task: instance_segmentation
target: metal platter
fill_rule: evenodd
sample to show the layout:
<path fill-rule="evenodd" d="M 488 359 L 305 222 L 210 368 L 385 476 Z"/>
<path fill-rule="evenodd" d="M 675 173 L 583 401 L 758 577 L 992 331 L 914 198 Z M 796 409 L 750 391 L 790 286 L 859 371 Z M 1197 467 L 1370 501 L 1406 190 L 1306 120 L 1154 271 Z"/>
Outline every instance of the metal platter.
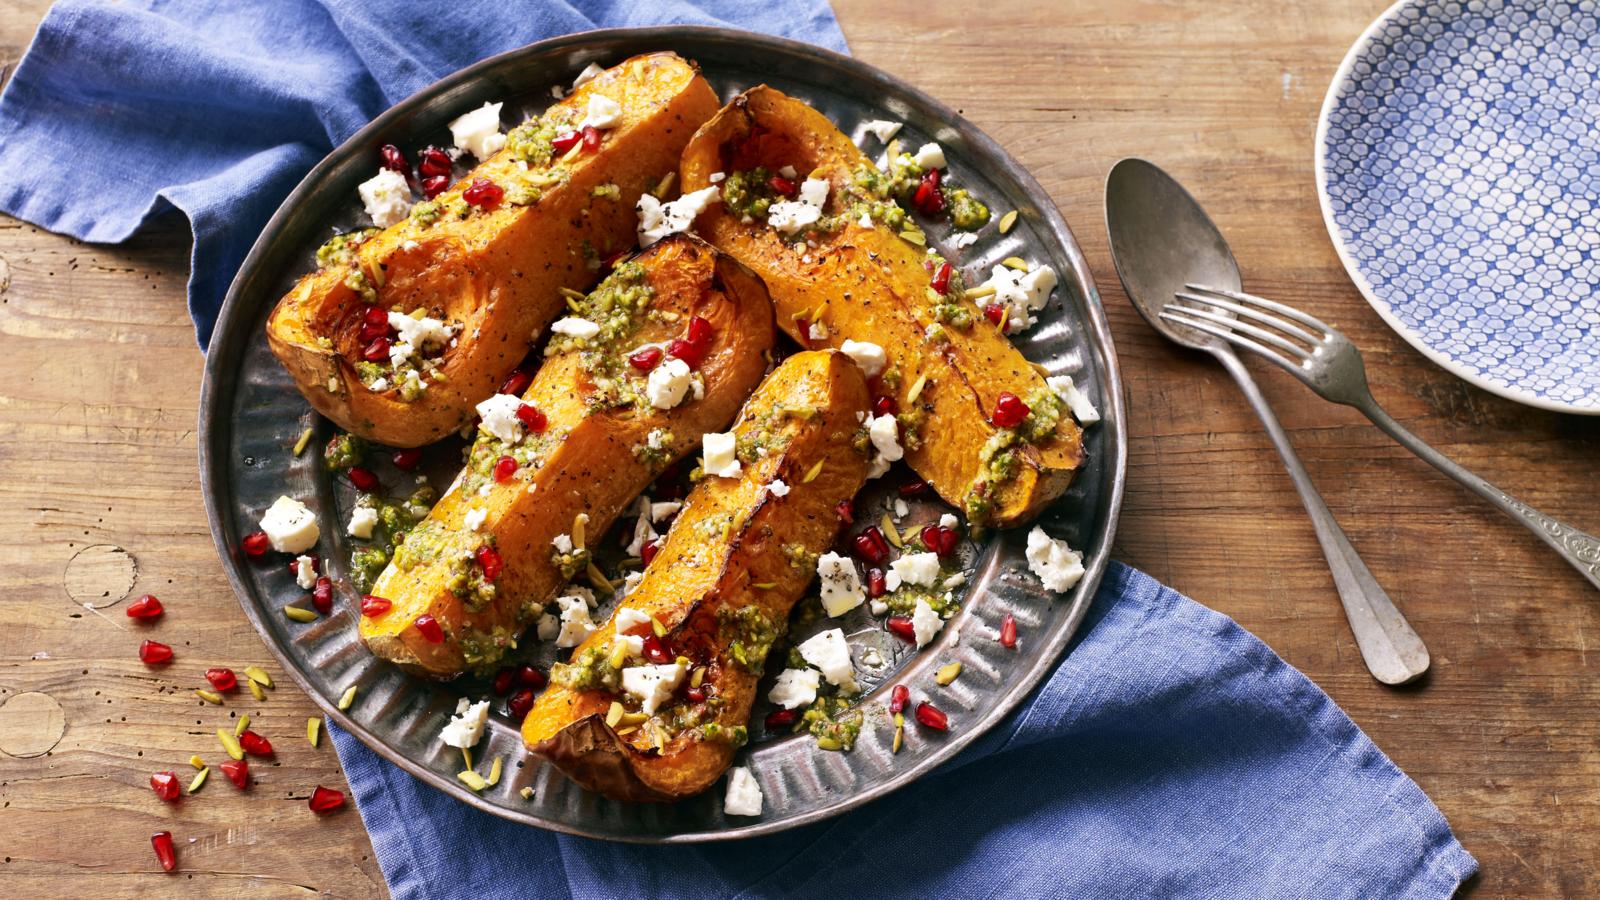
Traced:
<path fill-rule="evenodd" d="M 200 411 L 202 484 L 214 540 L 245 612 L 290 675 L 330 717 L 382 756 L 434 787 L 495 815 L 554 830 L 621 841 L 668 843 L 720 840 L 772 833 L 833 816 L 907 784 L 950 759 L 1014 709 L 1052 669 L 1081 621 L 1106 566 L 1123 494 L 1126 417 L 1115 352 L 1094 284 L 1072 233 L 1040 185 L 997 145 L 950 109 L 902 82 L 855 60 L 800 43 L 725 28 L 665 27 L 588 32 L 549 40 L 485 60 L 438 82 L 379 116 L 311 171 L 267 224 L 229 290 L 208 354 Z M 724 99 L 763 81 L 810 103 L 875 156 L 883 149 L 861 126 L 872 118 L 905 122 L 900 140 L 911 148 L 932 139 L 944 147 L 953 177 L 999 214 L 1018 209 L 1017 225 L 1002 237 L 992 221 L 969 249 L 953 250 L 943 225 L 931 228 L 929 238 L 978 281 L 1005 257 L 1019 256 L 1054 267 L 1062 280 L 1039 323 L 1016 340 L 1024 355 L 1056 374 L 1071 374 L 1101 410 L 1104 421 L 1085 430 L 1087 463 L 1066 495 L 1040 521 L 1047 530 L 1085 552 L 1087 575 L 1069 595 L 1055 596 L 1026 571 L 1023 530 L 993 534 L 960 550 L 969 573 L 961 608 L 931 646 L 914 653 L 861 609 L 825 625 L 846 630 L 867 693 L 860 702 L 866 721 L 853 752 L 820 752 L 809 735 L 760 735 L 763 707 L 755 709 L 751 741 L 735 762 L 752 768 L 766 798 L 760 818 L 723 817 L 721 787 L 674 805 L 624 804 L 586 793 L 525 750 L 500 699 L 474 756 L 507 759 L 501 782 L 477 794 L 456 779 L 462 757 L 437 739 L 459 696 L 486 697 L 487 686 L 471 678 L 445 685 L 410 676 L 372 657 L 356 637 L 356 594 L 348 579 L 349 540 L 343 530 L 355 495 L 322 468 L 319 450 L 333 430 L 311 411 L 267 348 L 263 328 L 267 313 L 298 276 L 314 267 L 313 252 L 331 233 L 364 224 L 355 186 L 376 171 L 378 146 L 449 145 L 447 121 L 486 102 L 505 101 L 504 120 L 537 113 L 591 61 L 607 66 L 637 53 L 668 49 L 696 62 Z M 340 590 L 333 614 L 309 624 L 289 621 L 279 608 L 304 596 L 282 562 L 253 563 L 238 548 L 263 511 L 280 493 L 297 497 L 315 509 L 323 527 L 319 551 Z M 908 729 L 902 752 L 891 755 L 887 687 L 903 681 L 913 686 L 914 697 L 933 690 L 952 721 L 948 734 Z M 430 449 L 425 475 L 443 490 L 460 464 L 458 444 Z M 1006 613 L 1014 614 L 1023 638 L 1014 651 L 1001 648 L 997 631 Z M 879 481 L 857 503 L 875 521 L 891 489 Z M 964 664 L 963 677 L 947 687 L 934 687 L 932 669 L 954 660 Z M 378 467 L 389 494 L 409 492 L 411 473 Z M 901 527 L 913 527 L 944 512 L 935 501 L 911 509 Z M 526 657 L 543 668 L 554 658 L 549 643 L 527 641 Z M 351 684 L 360 687 L 355 705 L 341 713 L 336 702 Z M 297 457 L 291 449 L 305 428 L 313 429 L 311 448 Z M 883 666 L 861 666 L 866 648 L 877 647 Z M 795 628 L 797 640 L 824 626 L 814 623 Z"/>

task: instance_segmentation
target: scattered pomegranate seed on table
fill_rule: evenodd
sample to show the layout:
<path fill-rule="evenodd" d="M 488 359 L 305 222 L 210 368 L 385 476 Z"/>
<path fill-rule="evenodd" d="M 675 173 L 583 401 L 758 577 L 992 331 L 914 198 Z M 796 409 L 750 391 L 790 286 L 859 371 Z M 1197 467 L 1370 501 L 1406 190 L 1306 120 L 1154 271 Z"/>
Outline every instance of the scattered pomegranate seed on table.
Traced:
<path fill-rule="evenodd" d="M 853 538 L 853 545 L 857 553 L 868 562 L 875 565 L 880 564 L 887 558 L 889 547 L 886 539 L 880 530 L 875 526 L 869 526 Z"/>
<path fill-rule="evenodd" d="M 659 551 L 661 546 L 661 538 L 643 545 L 641 552 L 641 559 L 647 567 L 655 557 Z"/>
<path fill-rule="evenodd" d="M 945 556 L 954 550 L 959 540 L 958 536 L 953 529 L 935 524 L 929 524 L 922 529 L 920 533 L 921 540 L 926 548 L 940 556 Z"/>
<path fill-rule="evenodd" d="M 229 759 L 220 763 L 219 767 L 229 780 L 239 789 L 243 790 L 247 788 L 249 775 L 248 764 L 246 760 L 235 760 Z"/>
<path fill-rule="evenodd" d="M 419 448 L 396 450 L 392 455 L 391 459 L 396 468 L 405 471 L 411 471 L 421 462 L 422 452 Z"/>
<path fill-rule="evenodd" d="M 897 636 L 915 645 L 916 639 L 915 629 L 911 619 L 905 616 L 891 616 L 886 622 L 886 628 Z"/>
<path fill-rule="evenodd" d="M 940 171 L 933 168 L 924 174 L 913 196 L 913 205 L 926 216 L 936 216 L 945 209 L 945 202 L 940 185 Z"/>
<path fill-rule="evenodd" d="M 792 709 L 781 709 L 771 712 L 764 720 L 765 728 L 770 731 L 793 725 L 799 716 L 798 710 Z"/>
<path fill-rule="evenodd" d="M 127 617 L 139 619 L 152 619 L 160 616 L 164 612 L 164 608 L 159 600 L 153 595 L 146 594 L 141 596 L 128 605 L 125 610 Z"/>
<path fill-rule="evenodd" d="M 409 166 L 402 152 L 394 144 L 386 144 L 379 149 L 383 168 L 405 175 L 409 173 Z"/>
<path fill-rule="evenodd" d="M 175 773 L 168 771 L 153 773 L 150 778 L 150 784 L 154 792 L 164 801 L 173 802 L 179 799 L 181 790 L 179 782 Z"/>
<path fill-rule="evenodd" d="M 147 665 L 155 665 L 170 662 L 174 657 L 173 649 L 167 644 L 151 640 L 146 640 L 139 646 L 139 660 Z"/>
<path fill-rule="evenodd" d="M 333 600 L 333 586 L 330 578 L 324 576 L 318 578 L 312 592 L 313 605 L 320 614 L 327 615 L 331 613 Z"/>
<path fill-rule="evenodd" d="M 848 525 L 853 524 L 854 518 L 854 509 L 852 501 L 846 499 L 839 502 L 836 506 L 836 513 L 843 524 Z"/>
<path fill-rule="evenodd" d="M 939 731 L 947 731 L 949 723 L 947 715 L 926 701 L 917 704 L 915 711 L 915 720 L 925 727 Z"/>
<path fill-rule="evenodd" d="M 907 497 L 919 495 L 925 492 L 928 487 L 927 483 L 923 480 L 915 478 L 900 485 L 897 490 L 901 497 Z"/>
<path fill-rule="evenodd" d="M 435 146 L 428 146 L 419 153 L 418 171 L 421 175 L 430 177 L 437 176 L 447 176 L 451 174 L 453 162 L 447 152 Z"/>
<path fill-rule="evenodd" d="M 424 614 L 414 619 L 413 624 L 424 638 L 431 643 L 440 643 L 445 639 L 442 627 L 432 615 Z"/>
<path fill-rule="evenodd" d="M 535 434 L 541 434 L 546 430 L 548 423 L 547 415 L 532 404 L 522 404 L 515 414 L 518 420 L 531 432 Z"/>
<path fill-rule="evenodd" d="M 319 814 L 325 814 L 345 805 L 345 796 L 343 792 L 319 785 L 314 789 L 308 803 L 311 810 Z"/>
<path fill-rule="evenodd" d="M 1008 649 L 1014 649 L 1017 644 L 1017 626 L 1014 617 L 1011 613 L 1007 613 L 1002 622 L 999 640 L 1002 646 Z"/>
<path fill-rule="evenodd" d="M 491 685 L 492 692 L 497 696 L 503 696 L 508 695 L 516 678 L 516 671 L 513 667 L 507 666 L 499 669 L 493 678 Z"/>
<path fill-rule="evenodd" d="M 526 717 L 533 707 L 535 698 L 532 689 L 523 689 L 512 695 L 508 701 L 508 711 L 514 721 L 520 722 Z"/>
<path fill-rule="evenodd" d="M 991 418 L 992 423 L 998 427 L 1007 428 L 1014 427 L 1022 423 L 1032 410 L 1016 395 L 1010 392 L 1001 392 L 996 400 L 994 412 Z"/>
<path fill-rule="evenodd" d="M 503 483 L 511 478 L 519 468 L 517 460 L 510 456 L 502 456 L 496 460 L 492 470 L 495 481 Z"/>
<path fill-rule="evenodd" d="M 173 839 L 170 831 L 162 831 L 152 835 L 151 840 L 154 851 L 163 870 L 169 872 L 174 870 L 176 866 L 176 857 Z"/>
<path fill-rule="evenodd" d="M 524 665 L 519 668 L 517 674 L 518 683 L 524 687 L 537 689 L 544 687 L 547 682 L 546 675 L 530 665 Z"/>
<path fill-rule="evenodd" d="M 235 674 L 231 669 L 223 667 L 206 669 L 204 676 L 217 691 L 229 691 L 237 688 L 237 680 Z"/>
<path fill-rule="evenodd" d="M 360 466 L 354 466 L 349 469 L 347 475 L 352 484 L 361 492 L 371 493 L 376 491 L 382 486 L 378 476 L 370 470 Z"/>
<path fill-rule="evenodd" d="M 881 598 L 887 592 L 886 583 L 886 574 L 881 568 L 873 567 L 868 570 L 867 584 L 869 597 L 873 599 Z"/>
<path fill-rule="evenodd" d="M 901 713 L 909 699 L 909 690 L 907 686 L 903 684 L 897 684 L 892 688 L 889 709 L 889 713 Z"/>
<path fill-rule="evenodd" d="M 264 532 L 258 531 L 244 537 L 241 542 L 241 547 L 248 556 L 255 557 L 263 556 L 271 548 L 270 539 Z"/>
<path fill-rule="evenodd" d="M 247 729 L 238 736 L 239 743 L 245 752 L 251 755 L 264 757 L 273 755 L 273 747 L 268 739 L 251 730 Z"/>

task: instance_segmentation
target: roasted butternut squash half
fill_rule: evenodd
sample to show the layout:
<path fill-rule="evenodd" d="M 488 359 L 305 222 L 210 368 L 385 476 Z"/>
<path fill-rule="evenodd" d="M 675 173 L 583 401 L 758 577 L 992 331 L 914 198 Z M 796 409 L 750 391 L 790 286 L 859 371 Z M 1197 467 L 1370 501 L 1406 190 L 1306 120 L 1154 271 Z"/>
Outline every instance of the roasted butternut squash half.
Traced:
<path fill-rule="evenodd" d="M 787 358 L 746 403 L 733 429 L 740 469 L 734 476 L 706 475 L 695 487 L 637 587 L 622 599 L 612 618 L 575 649 L 571 662 L 553 667 L 550 687 L 539 697 L 521 729 L 526 744 L 581 785 L 612 798 L 636 801 L 674 801 L 700 792 L 720 778 L 743 740 L 757 685 L 771 644 L 785 631 L 790 610 L 814 577 L 817 556 L 829 548 L 840 525 L 836 506 L 855 495 L 865 481 L 868 458 L 859 422 L 870 401 L 864 374 L 850 359 L 835 351 L 809 351 Z"/>
<path fill-rule="evenodd" d="M 414 447 L 437 440 L 470 422 L 475 404 L 494 393 L 565 306 L 562 290 L 588 291 L 600 278 L 600 261 L 635 244 L 635 202 L 674 167 L 693 130 L 716 111 L 717 95 L 691 64 L 668 52 L 631 58 L 581 86 L 541 116 L 509 131 L 505 146 L 432 200 L 415 203 L 404 219 L 384 229 L 337 236 L 318 252 L 319 269 L 303 277 L 277 305 L 265 326 L 270 347 L 314 408 L 350 433 L 397 447 Z M 608 125 L 568 148 L 563 134 L 589 120 Z M 593 119 L 598 104 L 605 118 Z"/>
<path fill-rule="evenodd" d="M 1082 459 L 1081 433 L 1061 398 L 966 295 L 966 289 L 925 246 L 925 236 L 893 198 L 902 191 L 826 118 L 809 106 L 765 85 L 741 93 L 698 132 L 685 150 L 680 172 L 685 193 L 720 183 L 723 203 L 706 210 L 698 220 L 700 234 L 762 275 L 776 306 L 778 324 L 805 347 L 844 347 L 846 341 L 871 343 L 887 357 L 872 389 L 892 399 L 905 460 L 949 502 L 964 508 L 975 523 L 1005 527 L 1024 523 L 1065 491 Z"/>
<path fill-rule="evenodd" d="M 619 268 L 557 323 L 542 366 L 521 398 L 497 394 L 480 405 L 482 420 L 465 469 L 428 515 L 402 542 L 365 601 L 359 632 L 373 654 L 437 679 L 493 666 L 561 587 L 590 566 L 585 533 L 597 537 L 665 468 L 701 444 L 702 433 L 723 429 L 762 378 L 774 337 L 770 302 L 760 281 L 748 269 L 696 238 L 680 234 L 666 238 Z"/>

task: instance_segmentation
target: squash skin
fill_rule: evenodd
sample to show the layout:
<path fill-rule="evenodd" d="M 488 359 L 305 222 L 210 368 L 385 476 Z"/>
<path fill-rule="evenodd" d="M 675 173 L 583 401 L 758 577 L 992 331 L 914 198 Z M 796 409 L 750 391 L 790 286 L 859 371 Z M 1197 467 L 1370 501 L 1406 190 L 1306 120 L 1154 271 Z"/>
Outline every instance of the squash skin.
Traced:
<path fill-rule="evenodd" d="M 276 306 L 266 325 L 269 345 L 311 405 L 341 428 L 365 438 L 397 447 L 415 447 L 438 440 L 470 422 L 475 404 L 494 393 L 564 306 L 559 288 L 588 291 L 601 277 L 583 251 L 587 245 L 600 259 L 635 244 L 633 208 L 640 195 L 673 169 L 688 138 L 717 108 L 715 92 L 691 64 L 668 52 L 630 58 L 576 90 L 558 104 L 582 112 L 589 96 L 599 92 L 623 105 L 624 124 L 608 131 L 600 150 L 575 157 L 568 181 L 548 189 L 532 206 L 500 205 L 499 209 L 425 227 L 409 218 L 376 234 L 356 251 L 362 270 L 377 290 L 377 306 L 408 312 L 420 308 L 461 326 L 456 345 L 441 356 L 440 371 L 447 377 L 407 403 L 395 388 L 375 393 L 363 384 L 355 368 L 363 349 L 358 333 L 365 300 L 345 282 L 347 267 L 333 265 L 304 276 Z M 458 197 L 478 177 L 504 184 L 520 163 L 502 150 L 434 199 L 442 206 Z M 594 187 L 616 184 L 621 194 L 614 200 L 592 196 Z"/>
<path fill-rule="evenodd" d="M 587 533 L 598 539 L 629 504 L 670 464 L 700 446 L 702 433 L 724 428 L 764 374 L 774 335 L 770 302 L 761 281 L 740 264 L 695 237 L 672 234 L 636 258 L 655 294 L 650 308 L 677 312 L 682 318 L 674 324 L 646 321 L 627 345 L 678 338 L 690 316 L 704 316 L 715 329 L 711 349 L 697 370 L 706 381 L 703 399 L 690 396 L 671 410 L 618 408 L 589 413 L 584 402 L 595 391 L 575 351 L 549 356 L 522 397 L 547 415 L 546 435 L 557 438 L 539 468 L 525 467 L 514 480 L 499 484 L 490 479 L 487 493 L 464 495 L 459 477 L 417 528 L 431 539 L 442 534 L 471 550 L 492 538 L 504 564 L 493 601 L 479 612 L 472 612 L 449 587 L 453 575 L 448 557 L 426 561 L 402 571 L 393 560 L 375 582 L 371 593 L 392 600 L 391 610 L 379 617 L 359 617 L 359 634 L 373 653 L 415 673 L 442 679 L 494 664 L 505 647 L 496 646 L 493 659 L 471 660 L 464 639 L 471 633 L 515 638 L 530 622 L 529 604 L 546 604 L 567 582 L 550 557 L 553 538 L 571 532 L 576 515 L 588 514 Z M 632 450 L 655 428 L 667 428 L 673 436 L 654 463 L 639 459 Z M 445 640 L 430 643 L 412 623 L 426 612 L 442 625 Z M 473 507 L 488 511 L 480 532 L 468 533 L 463 520 Z"/>
<path fill-rule="evenodd" d="M 850 445 L 871 399 L 861 369 L 837 351 L 808 351 L 791 356 L 768 377 L 744 407 L 733 431 L 746 434 L 754 418 L 780 403 L 816 405 L 821 415 L 810 421 L 787 419 L 788 444 L 745 466 L 738 478 L 707 477 L 693 491 L 639 585 L 620 605 L 640 609 L 663 623 L 671 649 L 708 668 L 704 681 L 725 702 L 710 721 L 729 728 L 746 725 L 760 678 L 729 657 L 728 642 L 719 633 L 717 610 L 754 604 L 782 633 L 792 607 L 815 577 L 814 567 L 792 565 L 784 549 L 795 544 L 814 556 L 829 549 L 841 525 L 835 507 L 855 495 L 866 479 L 867 454 Z M 737 748 L 730 741 L 701 739 L 693 728 L 680 732 L 658 753 L 642 739 L 643 729 L 621 737 L 604 720 L 614 694 L 604 690 L 572 690 L 552 681 L 522 725 L 524 743 L 585 788 L 618 800 L 668 802 L 694 795 L 713 785 L 729 766 Z M 574 650 L 575 656 L 590 647 L 608 645 L 616 633 L 614 617 Z M 698 526 L 728 520 L 734 523 L 724 538 L 706 538 Z M 776 478 L 789 485 L 789 494 L 777 499 L 766 488 Z M 826 461 L 812 481 L 803 480 L 818 460 Z"/>
<path fill-rule="evenodd" d="M 960 301 L 974 317 L 970 328 L 944 327 L 950 339 L 940 345 L 925 338 L 926 328 L 935 323 L 926 296 L 931 280 L 924 251 L 878 223 L 867 229 L 852 219 L 799 253 L 763 222 L 744 223 L 720 204 L 700 215 L 697 227 L 711 242 L 759 272 L 776 304 L 778 325 L 803 346 L 840 346 L 846 338 L 880 345 L 900 374 L 898 385 L 873 386 L 892 397 L 902 413 L 918 408 L 927 416 L 919 446 L 904 440 L 907 463 L 947 501 L 959 508 L 980 470 L 980 451 L 998 430 L 988 419 L 1001 392 L 1027 398 L 1035 390 L 1048 389 L 1043 377 L 968 299 Z M 712 173 L 791 164 L 804 176 L 831 181 L 829 212 L 835 211 L 835 196 L 855 167 L 872 162 L 824 116 L 803 103 L 762 84 L 736 97 L 697 133 L 684 152 L 680 173 L 684 192 L 709 186 Z M 1037 444 L 1021 443 L 1019 472 L 993 492 L 989 514 L 974 521 L 1007 528 L 1028 522 L 1066 490 L 1083 459 L 1080 428 L 1065 414 L 1051 436 Z M 827 340 L 815 342 L 802 334 L 796 320 L 826 303 Z M 925 384 L 914 403 L 907 400 L 912 387 L 925 376 Z"/>

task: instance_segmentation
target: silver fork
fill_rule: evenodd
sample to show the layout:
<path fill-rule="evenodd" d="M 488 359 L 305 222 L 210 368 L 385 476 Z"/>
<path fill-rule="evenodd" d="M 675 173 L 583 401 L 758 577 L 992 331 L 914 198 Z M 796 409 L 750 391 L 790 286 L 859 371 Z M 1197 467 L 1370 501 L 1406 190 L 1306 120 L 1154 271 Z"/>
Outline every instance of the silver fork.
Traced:
<path fill-rule="evenodd" d="M 1262 356 L 1293 374 L 1324 399 L 1356 408 L 1400 444 L 1486 500 L 1535 534 L 1600 588 L 1600 539 L 1541 513 L 1436 451 L 1393 419 L 1377 404 L 1370 390 L 1359 350 L 1341 333 L 1320 320 L 1285 304 L 1248 294 L 1192 284 L 1175 295 L 1188 306 L 1169 303 L 1160 314 L 1162 318 L 1214 336 Z"/>

